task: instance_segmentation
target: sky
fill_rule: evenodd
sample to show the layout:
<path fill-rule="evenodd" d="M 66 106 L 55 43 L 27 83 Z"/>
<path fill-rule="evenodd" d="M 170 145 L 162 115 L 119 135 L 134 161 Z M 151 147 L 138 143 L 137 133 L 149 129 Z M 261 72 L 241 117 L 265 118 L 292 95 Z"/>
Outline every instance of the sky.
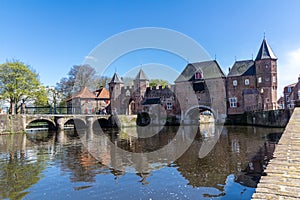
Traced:
<path fill-rule="evenodd" d="M 284 85 L 296 82 L 300 72 L 300 1 L 296 0 L 281 1 L 277 0 L 226 1 L 206 0 L 199 1 L 195 0 L 138 0 L 116 1 L 110 0 L 104 1 L 91 0 L 87 1 L 81 0 L 0 0 L 0 64 L 8 60 L 17 59 L 29 65 L 39 73 L 40 80 L 44 85 L 53 86 L 63 77 L 65 77 L 72 66 L 82 64 L 95 47 L 115 35 L 133 29 L 148 27 L 158 27 L 173 30 L 183 34 L 193 39 L 205 49 L 212 59 L 216 59 L 225 73 L 229 73 L 227 68 L 232 66 L 235 60 L 241 60 L 255 58 L 265 34 L 267 40 L 278 59 L 279 96 Z M 169 76 L 158 71 L 163 67 L 173 69 L 169 75 L 178 73 L 183 70 L 188 61 L 188 58 L 183 59 L 163 51 L 145 49 L 147 50 L 131 52 L 114 61 L 105 73 L 110 77 L 115 71 L 121 74 L 136 74 L 132 70 L 142 68 L 153 72 L 149 78 L 156 78 L 152 75 L 162 76 Z M 148 68 L 149 63 L 159 63 L 154 67 Z"/>

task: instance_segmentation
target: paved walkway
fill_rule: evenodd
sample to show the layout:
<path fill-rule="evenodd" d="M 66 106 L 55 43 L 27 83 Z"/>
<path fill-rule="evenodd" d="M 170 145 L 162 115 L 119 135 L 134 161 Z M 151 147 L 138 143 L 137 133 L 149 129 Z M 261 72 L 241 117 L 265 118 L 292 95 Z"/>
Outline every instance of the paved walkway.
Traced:
<path fill-rule="evenodd" d="M 267 176 L 263 176 L 260 181 L 257 187 L 256 191 L 257 192 L 253 194 L 252 199 L 300 199 L 300 109 L 298 106 L 294 111 L 288 124 L 276 148 L 274 153 L 274 157 L 269 163 L 266 170 Z"/>

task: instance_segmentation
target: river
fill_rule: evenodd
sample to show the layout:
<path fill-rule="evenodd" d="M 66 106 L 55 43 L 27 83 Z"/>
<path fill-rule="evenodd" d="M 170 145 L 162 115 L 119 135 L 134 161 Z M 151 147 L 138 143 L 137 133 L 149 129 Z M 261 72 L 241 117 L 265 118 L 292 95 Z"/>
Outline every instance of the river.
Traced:
<path fill-rule="evenodd" d="M 150 138 L 137 138 L 135 128 L 122 131 L 111 129 L 104 130 L 104 134 L 98 134 L 96 130 L 92 131 L 84 131 L 66 130 L 57 132 L 39 131 L 29 131 L 25 134 L 0 135 L 0 199 L 128 199 L 240 199 L 250 199 L 255 189 L 257 183 L 268 161 L 272 156 L 275 146 L 284 130 L 279 129 L 256 127 L 231 127 L 223 127 L 215 143 L 210 143 L 212 138 L 216 138 L 214 134 L 210 134 L 206 128 L 201 128 L 193 138 L 186 151 L 181 154 L 174 160 L 170 161 L 158 153 L 155 158 L 150 158 L 147 153 L 156 151 L 168 145 L 176 136 L 178 129 L 171 127 L 163 129 L 159 134 Z M 210 145 L 211 149 L 200 156 L 200 149 L 205 145 Z M 167 152 L 178 151 L 173 147 L 168 147 Z M 188 135 L 189 131 L 184 128 L 182 136 Z M 120 153 L 115 149 L 121 149 L 125 154 Z"/>

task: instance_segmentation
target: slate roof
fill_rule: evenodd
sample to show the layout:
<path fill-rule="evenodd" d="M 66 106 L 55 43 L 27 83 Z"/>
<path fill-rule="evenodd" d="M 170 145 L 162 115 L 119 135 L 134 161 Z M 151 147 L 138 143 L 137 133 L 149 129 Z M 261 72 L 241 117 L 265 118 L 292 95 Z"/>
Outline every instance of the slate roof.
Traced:
<path fill-rule="evenodd" d="M 208 61 L 192 63 L 188 64 L 183 71 L 175 81 L 176 82 L 189 81 L 193 80 L 194 76 L 196 72 L 201 72 L 203 76 L 203 79 L 217 78 L 224 77 L 226 77 L 225 76 L 216 60 L 212 60 L 214 61 Z"/>
<path fill-rule="evenodd" d="M 255 62 L 252 60 L 244 60 L 242 61 L 236 61 L 232 67 L 229 73 L 228 72 L 228 77 L 236 76 L 247 75 L 255 75 Z"/>
<path fill-rule="evenodd" d="M 254 60 L 270 59 L 277 59 L 277 58 L 273 52 L 271 48 L 268 44 L 265 38 L 264 38 L 258 53 L 256 59 Z"/>
<path fill-rule="evenodd" d="M 75 94 L 70 98 L 66 101 L 69 101 L 76 98 L 80 98 L 93 99 L 97 98 L 95 94 L 90 91 L 87 87 L 84 87 L 82 90 Z"/>
<path fill-rule="evenodd" d="M 149 80 L 145 73 L 142 69 L 140 69 L 136 77 L 135 76 L 135 80 Z"/>
<path fill-rule="evenodd" d="M 123 83 L 122 79 L 121 79 L 117 73 L 114 73 L 114 74 L 110 82 L 108 83 Z"/>
<path fill-rule="evenodd" d="M 295 87 L 297 83 L 294 83 L 292 84 L 287 85 L 283 88 L 291 87 Z"/>

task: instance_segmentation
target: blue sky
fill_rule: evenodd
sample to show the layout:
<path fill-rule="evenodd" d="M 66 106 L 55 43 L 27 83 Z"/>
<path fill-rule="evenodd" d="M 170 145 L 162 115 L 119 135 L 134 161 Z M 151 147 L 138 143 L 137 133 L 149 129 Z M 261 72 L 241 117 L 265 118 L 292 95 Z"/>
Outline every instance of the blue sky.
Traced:
<path fill-rule="evenodd" d="M 229 1 L 217 1 L 211 0 L 203 1 L 193 0 L 180 1 L 174 0 L 98 1 L 71 0 L 67 1 L 59 0 L 24 0 L 20 1 L 8 0 L 0 0 L 0 25 L 1 29 L 0 40 L 0 63 L 13 59 L 18 59 L 33 67 L 40 74 L 40 80 L 46 85 L 53 85 L 65 76 L 73 65 L 81 64 L 86 56 L 100 43 L 114 35 L 130 29 L 145 27 L 159 27 L 171 29 L 182 33 L 192 38 L 204 47 L 211 57 L 216 58 L 226 74 L 228 68 L 234 63 L 235 59 L 239 60 L 255 58 L 263 38 L 264 31 L 269 44 L 278 58 L 279 84 L 282 86 L 296 81 L 300 71 L 300 1 L 295 0 L 283 1 L 275 0 Z M 128 59 L 121 59 L 112 67 L 122 74 L 130 71 L 133 67 L 153 62 L 172 65 L 177 71 L 181 71 L 186 63 L 164 53 L 147 52 L 137 53 Z"/>

